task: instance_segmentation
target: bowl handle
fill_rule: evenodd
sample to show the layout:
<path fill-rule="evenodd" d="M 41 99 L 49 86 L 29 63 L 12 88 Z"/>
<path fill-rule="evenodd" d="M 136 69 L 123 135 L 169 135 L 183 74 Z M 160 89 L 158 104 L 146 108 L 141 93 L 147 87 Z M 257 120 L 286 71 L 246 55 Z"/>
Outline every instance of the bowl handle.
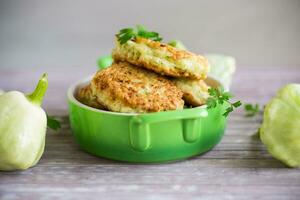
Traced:
<path fill-rule="evenodd" d="M 200 108 L 186 109 L 178 114 L 178 111 L 173 111 L 157 113 L 146 114 L 133 116 L 130 120 L 129 124 L 130 138 L 130 142 L 133 149 L 137 151 L 144 151 L 150 148 L 151 144 L 150 128 L 150 124 L 163 122 L 175 120 L 182 120 L 183 126 L 183 137 L 186 142 L 191 143 L 196 141 L 200 136 L 201 132 L 198 128 L 200 123 L 201 118 L 206 117 L 208 114 L 207 110 L 204 106 Z"/>

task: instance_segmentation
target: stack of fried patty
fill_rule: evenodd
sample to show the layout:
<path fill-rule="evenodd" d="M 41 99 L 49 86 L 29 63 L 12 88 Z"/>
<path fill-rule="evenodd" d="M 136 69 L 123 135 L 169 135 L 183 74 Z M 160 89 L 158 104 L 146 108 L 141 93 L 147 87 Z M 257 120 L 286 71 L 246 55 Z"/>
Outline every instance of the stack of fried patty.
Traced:
<path fill-rule="evenodd" d="M 206 100 L 209 96 L 208 91 L 208 87 L 205 82 L 209 67 L 207 59 L 203 56 L 194 54 L 185 50 L 181 50 L 166 44 L 148 39 L 138 37 L 123 44 L 116 40 L 116 45 L 112 53 L 114 63 L 109 67 L 103 70 L 98 71 L 94 76 L 89 85 L 79 90 L 77 94 L 78 99 L 83 103 L 90 106 L 101 109 L 105 109 L 116 112 L 133 113 L 155 112 L 171 110 L 183 109 L 184 104 L 195 106 L 199 106 L 205 104 Z"/>

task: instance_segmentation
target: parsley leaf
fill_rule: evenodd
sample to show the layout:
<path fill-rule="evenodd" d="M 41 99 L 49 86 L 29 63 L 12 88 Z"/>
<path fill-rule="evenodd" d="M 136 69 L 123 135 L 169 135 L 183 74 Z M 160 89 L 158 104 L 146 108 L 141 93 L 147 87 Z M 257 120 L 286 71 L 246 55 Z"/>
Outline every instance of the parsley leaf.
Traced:
<path fill-rule="evenodd" d="M 243 104 L 239 101 L 232 103 L 228 100 L 234 96 L 229 92 L 225 92 L 223 88 L 210 88 L 208 91 L 210 96 L 207 100 L 206 104 L 208 109 L 213 108 L 214 108 L 219 104 L 221 105 L 225 103 L 225 102 L 229 104 L 229 108 L 228 106 L 223 114 L 223 116 L 227 117 L 230 112 L 231 112 L 236 108 L 242 105 Z"/>
<path fill-rule="evenodd" d="M 54 130 L 57 130 L 61 128 L 61 126 L 60 122 L 53 117 L 48 115 L 47 116 L 47 127 Z"/>
<path fill-rule="evenodd" d="M 138 25 L 137 24 L 136 28 L 125 28 L 120 30 L 116 35 L 117 38 L 120 43 L 120 44 L 124 44 L 128 41 L 137 38 L 135 37 L 140 37 L 149 39 L 155 41 L 161 41 L 162 39 L 162 37 L 157 32 L 147 31 L 147 30 L 144 26 Z"/>
<path fill-rule="evenodd" d="M 252 117 L 259 113 L 260 108 L 259 104 L 255 103 L 257 104 L 246 104 L 244 105 L 244 109 L 246 113 L 246 117 Z"/>

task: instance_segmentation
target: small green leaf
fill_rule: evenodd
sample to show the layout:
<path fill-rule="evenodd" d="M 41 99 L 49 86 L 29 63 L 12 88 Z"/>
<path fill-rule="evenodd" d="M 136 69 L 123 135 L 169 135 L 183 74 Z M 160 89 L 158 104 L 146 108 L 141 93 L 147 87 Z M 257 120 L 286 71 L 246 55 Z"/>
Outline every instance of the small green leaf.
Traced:
<path fill-rule="evenodd" d="M 228 100 L 234 96 L 232 94 L 228 92 L 224 92 L 222 95 L 223 99 Z"/>
<path fill-rule="evenodd" d="M 61 126 L 60 122 L 53 117 L 48 115 L 47 116 L 47 127 L 54 130 L 57 130 L 61 128 Z"/>
<path fill-rule="evenodd" d="M 242 105 L 241 101 L 237 101 L 233 103 L 232 103 L 228 100 L 234 96 L 229 92 L 225 92 L 223 88 L 211 88 L 207 91 L 209 92 L 210 96 L 207 101 L 207 107 L 208 109 L 216 107 L 218 104 L 223 105 L 224 103 L 228 103 L 230 106 L 226 108 L 225 113 L 224 111 L 223 116 L 227 117 L 230 112 L 231 112 L 236 108 Z"/>
<path fill-rule="evenodd" d="M 120 36 L 120 40 L 119 40 L 121 44 L 127 43 L 126 42 L 134 37 L 134 35 L 130 33 L 125 33 L 127 34 L 123 34 L 121 38 Z"/>
<path fill-rule="evenodd" d="M 260 104 L 255 103 L 257 104 L 246 104 L 244 105 L 244 109 L 246 113 L 247 118 L 248 117 L 252 117 L 259 113 L 260 108 L 259 105 Z"/>
<path fill-rule="evenodd" d="M 219 104 L 223 104 L 224 103 L 224 99 L 223 98 L 219 98 L 218 101 Z"/>
<path fill-rule="evenodd" d="M 232 105 L 236 108 L 242 105 L 241 101 L 237 101 L 236 103 L 235 101 Z"/>
<path fill-rule="evenodd" d="M 137 37 L 141 37 L 149 39 L 155 41 L 161 41 L 162 39 L 162 37 L 158 34 L 160 33 L 155 32 L 147 31 L 145 27 L 140 25 L 137 25 L 135 29 L 133 28 L 125 28 L 120 30 L 119 33 L 116 34 L 117 38 L 120 43 L 120 44 L 124 44 L 128 41 Z"/>
<path fill-rule="evenodd" d="M 218 92 L 216 88 L 211 88 L 207 90 L 209 91 L 207 92 L 211 95 L 210 96 L 214 97 L 218 97 L 218 95 L 219 97 Z"/>
<path fill-rule="evenodd" d="M 223 113 L 223 116 L 227 117 L 229 113 L 233 111 L 233 107 L 231 106 L 227 108 L 226 109 L 225 113 Z"/>
<path fill-rule="evenodd" d="M 245 111 L 246 109 L 247 111 L 252 109 L 252 104 L 245 104 L 244 107 Z"/>
<path fill-rule="evenodd" d="M 119 34 L 125 33 L 132 32 L 135 30 L 131 28 L 123 28 L 125 29 L 121 29 L 119 32 Z"/>
<path fill-rule="evenodd" d="M 215 99 L 210 97 L 210 99 L 209 97 L 206 103 L 207 105 L 207 108 L 215 108 L 217 105 L 217 103 Z"/>

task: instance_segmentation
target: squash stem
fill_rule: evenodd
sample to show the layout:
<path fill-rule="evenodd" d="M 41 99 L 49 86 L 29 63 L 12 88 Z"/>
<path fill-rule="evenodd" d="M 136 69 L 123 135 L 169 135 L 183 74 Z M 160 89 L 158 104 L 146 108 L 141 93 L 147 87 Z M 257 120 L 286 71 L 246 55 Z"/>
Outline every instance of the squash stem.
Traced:
<path fill-rule="evenodd" d="M 31 94 L 27 95 L 26 96 L 30 102 L 31 102 L 39 106 L 41 106 L 43 98 L 47 90 L 48 86 L 47 74 L 45 73 L 44 73 L 38 83 L 35 89 Z"/>

